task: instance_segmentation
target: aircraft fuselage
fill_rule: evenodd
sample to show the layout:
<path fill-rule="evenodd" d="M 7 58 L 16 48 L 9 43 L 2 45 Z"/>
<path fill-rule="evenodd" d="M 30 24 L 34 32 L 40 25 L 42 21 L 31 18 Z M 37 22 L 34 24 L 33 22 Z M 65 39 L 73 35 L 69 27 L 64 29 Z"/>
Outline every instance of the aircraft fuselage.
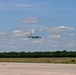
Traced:
<path fill-rule="evenodd" d="M 28 36 L 28 38 L 34 38 L 32 39 L 42 38 L 39 36 Z"/>

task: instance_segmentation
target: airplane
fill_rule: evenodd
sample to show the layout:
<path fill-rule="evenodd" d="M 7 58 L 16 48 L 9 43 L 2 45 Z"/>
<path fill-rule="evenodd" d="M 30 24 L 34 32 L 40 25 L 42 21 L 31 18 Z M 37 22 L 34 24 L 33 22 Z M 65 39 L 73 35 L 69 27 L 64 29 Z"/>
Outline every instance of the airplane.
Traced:
<path fill-rule="evenodd" d="M 28 36 L 28 38 L 36 39 L 41 38 L 41 36 Z"/>
<path fill-rule="evenodd" d="M 33 36 L 31 32 L 31 36 L 28 36 L 28 38 L 37 39 L 42 37 L 40 36 Z"/>

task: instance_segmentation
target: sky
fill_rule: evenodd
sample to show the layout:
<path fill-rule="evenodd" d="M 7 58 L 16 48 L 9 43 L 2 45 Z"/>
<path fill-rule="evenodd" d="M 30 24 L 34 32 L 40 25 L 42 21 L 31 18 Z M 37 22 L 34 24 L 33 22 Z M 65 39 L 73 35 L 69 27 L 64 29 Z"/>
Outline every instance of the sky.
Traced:
<path fill-rule="evenodd" d="M 0 52 L 15 51 L 48 51 L 66 50 L 71 51 L 76 51 L 76 0 L 0 0 Z M 31 32 L 33 36 L 40 36 L 43 38 L 35 39 L 29 38 L 27 37 L 31 35 Z"/>

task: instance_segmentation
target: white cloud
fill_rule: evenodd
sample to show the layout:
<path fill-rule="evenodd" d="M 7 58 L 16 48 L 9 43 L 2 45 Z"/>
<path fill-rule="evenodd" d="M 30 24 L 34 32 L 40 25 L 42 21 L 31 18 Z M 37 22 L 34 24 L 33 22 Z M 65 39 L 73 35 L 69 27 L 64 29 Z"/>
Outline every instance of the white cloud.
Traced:
<path fill-rule="evenodd" d="M 28 4 L 20 4 L 16 3 L 12 3 L 8 5 L 11 5 L 9 6 L 20 7 L 30 7 L 30 5 Z"/>
<path fill-rule="evenodd" d="M 34 45 L 32 46 L 37 46 L 38 43 L 39 47 L 43 47 L 41 46 L 45 47 L 43 46 L 51 48 L 49 47 L 65 47 L 63 48 L 68 47 L 75 47 L 76 43 L 75 45 L 75 39 L 72 39 L 72 37 L 70 38 L 69 36 L 73 36 L 74 38 L 73 34 L 74 35 L 73 33 L 67 33 L 67 36 L 64 36 L 64 34 L 60 34 L 63 33 L 65 30 L 65 32 L 74 30 L 70 27 L 62 26 L 58 26 L 60 27 L 56 27 L 50 28 L 42 27 L 38 29 L 37 30 L 38 32 L 37 33 L 41 35 L 43 37 L 40 39 L 33 39 L 35 40 L 28 38 L 29 34 L 30 36 L 32 31 L 33 34 L 36 33 L 36 30 L 35 28 L 31 28 L 17 29 L 11 31 L 7 33 L 8 32 L 0 32 L 0 45 L 4 47 L 8 46 L 6 47 L 10 48 L 9 47 L 11 48 L 15 46 L 15 44 L 18 49 L 18 47 L 23 48 L 24 47 L 25 49 L 25 46 L 29 46 L 27 47 L 31 46 L 32 43 Z M 64 38 L 66 39 L 61 39 Z M 57 31 L 58 33 L 56 33 Z M 59 33 L 60 31 L 61 33 Z M 44 32 L 41 32 L 42 31 Z M 8 40 L 5 40 L 6 39 Z M 71 41 L 72 40 L 74 41 Z"/>
<path fill-rule="evenodd" d="M 20 3 L 0 3 L 0 10 L 29 10 L 31 6 L 30 4 Z"/>
<path fill-rule="evenodd" d="M 13 36 L 18 37 L 25 36 L 22 34 L 16 33 L 18 34 L 13 34 Z"/>
<path fill-rule="evenodd" d="M 8 33 L 6 32 L 0 32 L 0 36 L 8 35 Z"/>
<path fill-rule="evenodd" d="M 69 36 L 74 36 L 74 34 L 69 34 Z"/>
<path fill-rule="evenodd" d="M 38 30 L 42 31 L 46 31 L 57 32 L 64 32 L 71 31 L 75 30 L 71 27 L 64 26 L 60 26 L 58 27 L 49 28 L 45 27 L 42 27 Z"/>
<path fill-rule="evenodd" d="M 9 35 L 8 34 L 7 32 L 0 32 L 0 40 L 7 40 Z"/>
<path fill-rule="evenodd" d="M 49 28 L 45 27 L 41 27 L 40 26 L 39 31 L 46 31 L 47 30 L 48 32 Z"/>
<path fill-rule="evenodd" d="M 27 37 L 27 36 L 32 34 L 30 33 L 34 34 L 35 33 L 35 29 L 25 28 L 26 29 L 21 30 L 23 29 L 19 30 L 13 30 L 11 35 L 15 37 Z"/>
<path fill-rule="evenodd" d="M 2 7 L 11 7 L 9 6 L 18 7 L 27 7 L 32 6 L 28 4 L 16 3 L 3 3 L 1 4 L 0 5 Z"/>
<path fill-rule="evenodd" d="M 32 34 L 36 33 L 35 32 L 35 29 L 31 29 Z"/>
<path fill-rule="evenodd" d="M 14 33 L 11 34 L 15 37 L 19 37 L 24 35 L 23 34 L 21 30 L 15 30 L 11 31 Z"/>
<path fill-rule="evenodd" d="M 24 38 L 20 38 L 20 41 L 24 43 L 24 42 L 29 40 L 28 36 L 27 39 L 25 36 Z"/>
<path fill-rule="evenodd" d="M 42 40 L 36 40 L 32 43 L 34 44 L 37 43 L 41 44 L 39 43 L 43 43 L 43 41 Z"/>
<path fill-rule="evenodd" d="M 22 33 L 22 31 L 20 30 L 14 30 L 11 32 L 16 33 Z"/>
<path fill-rule="evenodd" d="M 17 33 L 18 32 L 11 34 L 15 37 L 25 37 L 29 35 L 30 33 L 31 32 L 27 32 Z"/>
<path fill-rule="evenodd" d="M 34 17 L 29 17 L 31 18 L 27 18 L 21 21 L 23 23 L 36 23 L 38 20 L 38 18 Z"/>
<path fill-rule="evenodd" d="M 54 41 L 56 42 L 54 42 L 51 44 L 53 47 L 57 47 L 60 46 L 58 42 Z"/>
<path fill-rule="evenodd" d="M 56 35 L 58 34 L 54 35 L 56 34 L 52 35 L 50 35 L 50 38 L 57 38 L 55 39 L 59 38 L 57 39 L 61 38 L 61 35 Z"/>
<path fill-rule="evenodd" d="M 74 47 L 76 45 L 73 43 L 68 43 L 69 48 L 70 47 Z"/>
<path fill-rule="evenodd" d="M 57 32 L 63 32 L 75 30 L 71 27 L 61 26 L 57 27 L 55 27 L 50 29 L 50 31 Z"/>

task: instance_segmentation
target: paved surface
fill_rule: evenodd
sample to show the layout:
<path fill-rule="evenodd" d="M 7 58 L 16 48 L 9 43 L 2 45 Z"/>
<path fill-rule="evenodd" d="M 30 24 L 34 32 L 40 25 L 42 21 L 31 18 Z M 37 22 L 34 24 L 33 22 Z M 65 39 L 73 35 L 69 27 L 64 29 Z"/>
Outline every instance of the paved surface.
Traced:
<path fill-rule="evenodd" d="M 0 75 L 76 75 L 76 65 L 74 64 L 54 64 L 40 63 L 0 63 Z"/>

